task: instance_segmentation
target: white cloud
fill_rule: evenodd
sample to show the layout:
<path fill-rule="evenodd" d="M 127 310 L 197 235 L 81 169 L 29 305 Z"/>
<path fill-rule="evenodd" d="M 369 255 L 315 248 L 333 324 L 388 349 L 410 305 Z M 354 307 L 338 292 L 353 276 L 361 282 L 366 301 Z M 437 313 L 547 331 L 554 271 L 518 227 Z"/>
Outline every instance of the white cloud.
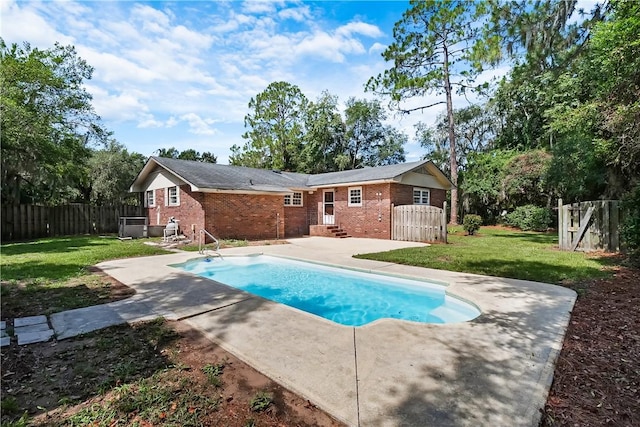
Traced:
<path fill-rule="evenodd" d="M 193 133 L 197 135 L 212 135 L 218 132 L 210 126 L 216 122 L 215 120 L 211 119 L 205 119 L 194 113 L 190 113 L 181 116 L 180 119 L 186 121 L 190 126 L 189 132 Z"/>
<path fill-rule="evenodd" d="M 341 35 L 347 37 L 357 34 L 363 35 L 369 37 L 381 37 L 383 34 L 380 29 L 376 26 L 371 24 L 355 21 L 357 22 L 351 22 L 345 25 L 340 27 L 336 30 L 336 34 Z"/>
<path fill-rule="evenodd" d="M 308 19 L 312 18 L 310 10 L 308 6 L 300 6 L 302 7 L 290 8 L 284 9 L 278 12 L 278 16 L 283 19 L 290 19 L 295 21 L 302 22 Z"/>
<path fill-rule="evenodd" d="M 51 25 L 46 13 L 38 8 L 38 4 L 26 3 L 18 3 L 13 0 L 7 1 L 0 1 L 0 15 L 2 18 L 1 33 L 6 43 L 15 43 L 22 44 L 22 42 L 27 41 L 34 46 L 45 48 L 52 47 L 55 41 L 57 41 L 64 45 L 74 43 L 74 38 L 57 30 L 54 25 Z"/>
<path fill-rule="evenodd" d="M 242 8 L 243 12 L 250 14 L 268 14 L 276 12 L 276 6 L 282 3 L 268 0 L 247 0 L 242 3 Z"/>
<path fill-rule="evenodd" d="M 92 104 L 97 114 L 101 116 L 104 120 L 115 121 L 137 121 L 146 116 L 149 110 L 147 106 L 141 102 L 139 94 L 131 93 L 112 93 L 98 86 L 85 84 L 87 91 L 93 96 L 93 100 Z"/>
<path fill-rule="evenodd" d="M 383 52 L 387 47 L 387 46 L 381 43 L 377 42 L 376 42 L 372 44 L 368 51 L 369 54 L 374 54 Z"/>

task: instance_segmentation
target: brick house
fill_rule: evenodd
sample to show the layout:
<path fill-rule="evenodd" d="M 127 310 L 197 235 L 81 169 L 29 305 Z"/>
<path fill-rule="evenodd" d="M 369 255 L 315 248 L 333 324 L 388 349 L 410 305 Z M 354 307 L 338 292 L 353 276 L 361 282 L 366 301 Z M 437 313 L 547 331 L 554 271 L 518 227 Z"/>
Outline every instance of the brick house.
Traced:
<path fill-rule="evenodd" d="M 150 157 L 130 188 L 130 192 L 142 192 L 150 225 L 165 225 L 171 216 L 179 221 L 180 230 L 188 237 L 194 237 L 202 228 L 219 238 L 258 239 L 286 238 L 307 235 L 345 235 L 387 239 L 391 239 L 391 214 L 393 206 L 415 204 L 443 207 L 447 192 L 452 185 L 448 178 L 429 160 L 401 164 L 311 175 L 157 157 Z"/>

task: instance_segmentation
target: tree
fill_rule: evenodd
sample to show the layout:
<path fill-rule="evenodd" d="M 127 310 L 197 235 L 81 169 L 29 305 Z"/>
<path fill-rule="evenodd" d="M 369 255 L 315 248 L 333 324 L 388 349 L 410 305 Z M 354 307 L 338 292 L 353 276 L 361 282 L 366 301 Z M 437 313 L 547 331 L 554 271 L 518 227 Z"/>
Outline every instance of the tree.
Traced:
<path fill-rule="evenodd" d="M 487 224 L 496 223 L 502 210 L 506 208 L 503 204 L 502 180 L 505 174 L 506 166 L 515 155 L 513 151 L 495 149 L 485 152 L 475 152 L 469 153 L 461 187 L 462 195 L 462 203 L 466 212 L 480 214 Z"/>
<path fill-rule="evenodd" d="M 508 161 L 504 168 L 501 188 L 502 192 L 502 197 L 507 203 L 509 208 L 512 208 L 529 204 L 537 206 L 543 206 L 550 207 L 554 195 L 553 190 L 548 182 L 547 176 L 552 156 L 548 153 L 542 150 L 531 150 L 515 156 Z"/>
<path fill-rule="evenodd" d="M 341 170 L 361 168 L 367 166 L 376 166 L 397 163 L 404 161 L 404 150 L 403 145 L 407 140 L 407 136 L 394 129 L 386 126 L 382 123 L 386 118 L 386 114 L 379 101 L 351 98 L 347 101 L 345 112 L 346 142 L 344 152 L 335 159 Z"/>
<path fill-rule="evenodd" d="M 193 149 L 188 149 L 181 151 L 181 152 L 174 147 L 168 148 L 161 148 L 155 151 L 159 157 L 170 158 L 195 161 L 211 163 L 217 163 L 217 158 L 214 154 L 209 152 L 205 152 L 201 153 Z"/>
<path fill-rule="evenodd" d="M 178 157 L 180 154 L 179 149 L 178 151 L 175 147 L 172 147 L 168 148 L 159 148 L 156 152 L 159 157 L 178 159 Z"/>
<path fill-rule="evenodd" d="M 230 158 L 231 164 L 291 171 L 297 170 L 300 161 L 299 156 L 303 148 L 304 125 L 304 118 L 308 103 L 307 99 L 298 87 L 289 83 L 280 81 L 272 83 L 262 92 L 250 100 L 249 108 L 253 111 L 245 116 L 245 128 L 249 129 L 242 137 L 248 140 L 242 149 L 235 144 L 231 149 L 233 154 Z"/>
<path fill-rule="evenodd" d="M 2 135 L 1 161 L 2 171 L 2 203 L 34 202 L 47 203 L 60 203 L 83 198 L 82 188 L 87 188 L 86 164 L 91 153 L 90 148 L 92 144 L 106 141 L 108 133 L 103 127 L 91 104 L 91 96 L 83 87 L 84 81 L 90 79 L 93 69 L 79 57 L 72 46 L 62 46 L 56 43 L 53 49 L 46 50 L 32 49 L 28 44 L 7 46 L 0 38 L 0 75 L 3 91 L 0 103 L 0 131 Z"/>
<path fill-rule="evenodd" d="M 454 110 L 456 152 L 457 156 L 456 163 L 458 167 L 463 169 L 468 155 L 473 152 L 481 152 L 490 148 L 496 133 L 496 120 L 493 114 L 488 108 L 476 105 Z M 441 169 L 450 173 L 448 162 L 449 154 L 448 144 L 449 130 L 448 116 L 445 112 L 437 117 L 435 126 L 431 128 L 421 122 L 415 125 L 416 139 L 426 151 L 425 157 L 434 161 Z"/>
<path fill-rule="evenodd" d="M 408 136 L 404 133 L 391 126 L 384 126 L 383 140 L 375 146 L 375 151 L 368 164 L 368 166 L 380 166 L 403 163 L 406 160 L 404 146 L 408 141 Z"/>
<path fill-rule="evenodd" d="M 475 21 L 484 11 L 482 4 L 470 1 L 437 0 L 411 0 L 411 8 L 404 13 L 401 20 L 395 24 L 393 32 L 395 41 L 382 54 L 385 60 L 393 62 L 393 67 L 367 82 L 367 89 L 381 94 L 390 96 L 392 105 L 401 111 L 407 113 L 446 103 L 447 111 L 450 166 L 451 180 L 454 185 L 451 194 L 451 223 L 457 224 L 458 182 L 458 171 L 452 98 L 454 87 L 461 93 L 472 87 L 473 81 L 480 69 L 481 57 L 472 48 L 479 34 L 479 27 Z M 406 107 L 400 103 L 411 98 L 424 96 L 429 94 L 444 95 L 446 99 L 415 107 Z"/>
<path fill-rule="evenodd" d="M 330 172 L 340 170 L 335 160 L 345 150 L 345 125 L 337 108 L 338 98 L 325 90 L 316 101 L 309 103 L 305 117 L 305 125 L 306 133 L 304 137 L 304 146 L 301 157 L 299 171 L 307 173 L 317 173 Z"/>
<path fill-rule="evenodd" d="M 105 149 L 94 151 L 88 164 L 90 172 L 91 192 L 91 201 L 96 204 L 117 204 L 137 201 L 137 196 L 129 192 L 129 187 L 145 164 L 146 158 L 140 153 L 129 153 L 126 148 L 115 140 L 110 140 Z"/>
<path fill-rule="evenodd" d="M 554 151 L 572 155 L 575 161 L 566 165 L 579 174 L 587 194 L 592 197 L 620 197 L 640 181 L 640 3 L 620 1 L 611 3 L 611 12 L 608 19 L 593 28 L 592 35 L 583 55 L 558 77 L 559 87 L 556 103 L 545 111 L 549 132 L 557 142 Z"/>
<path fill-rule="evenodd" d="M 538 73 L 565 68 L 582 51 L 589 39 L 591 29 L 606 17 L 609 11 L 608 2 L 595 3 L 593 9 L 588 12 L 583 9 L 578 9 L 581 19 L 571 19 L 576 11 L 578 0 L 540 0 L 533 3 L 527 0 L 504 2 L 497 0 L 490 0 L 487 8 L 490 17 L 483 27 L 483 36 L 475 47 L 477 53 L 495 63 L 505 55 L 517 58 L 519 63 L 524 52 L 524 62 L 533 72 Z"/>

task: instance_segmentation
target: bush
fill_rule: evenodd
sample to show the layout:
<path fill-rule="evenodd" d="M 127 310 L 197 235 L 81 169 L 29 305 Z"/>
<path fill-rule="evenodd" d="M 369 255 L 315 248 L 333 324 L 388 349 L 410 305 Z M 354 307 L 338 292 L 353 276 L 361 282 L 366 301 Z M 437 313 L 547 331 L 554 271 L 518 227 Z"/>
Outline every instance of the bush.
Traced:
<path fill-rule="evenodd" d="M 640 184 L 637 184 L 634 189 L 629 192 L 623 198 L 621 206 L 624 215 L 621 228 L 621 235 L 625 250 L 629 256 L 631 262 L 636 265 L 640 266 Z"/>
<path fill-rule="evenodd" d="M 469 235 L 473 235 L 479 229 L 482 224 L 482 218 L 478 215 L 472 214 L 468 214 L 464 216 L 463 224 L 463 228 Z"/>
<path fill-rule="evenodd" d="M 533 205 L 518 206 L 514 211 L 506 215 L 505 221 L 508 225 L 519 228 L 524 231 L 532 230 L 539 231 L 546 231 L 551 222 L 551 214 L 549 209 L 535 206 Z"/>

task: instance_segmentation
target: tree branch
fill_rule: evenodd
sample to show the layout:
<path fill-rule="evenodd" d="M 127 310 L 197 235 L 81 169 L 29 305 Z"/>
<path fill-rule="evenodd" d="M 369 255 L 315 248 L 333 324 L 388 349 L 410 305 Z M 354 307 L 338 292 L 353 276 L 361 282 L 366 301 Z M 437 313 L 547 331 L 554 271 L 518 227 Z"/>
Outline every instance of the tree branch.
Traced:
<path fill-rule="evenodd" d="M 431 104 L 419 107 L 408 109 L 403 109 L 399 108 L 399 111 L 404 114 L 408 114 L 415 111 L 419 110 L 423 110 L 440 104 L 444 104 L 446 102 L 444 101 L 440 101 Z"/>

